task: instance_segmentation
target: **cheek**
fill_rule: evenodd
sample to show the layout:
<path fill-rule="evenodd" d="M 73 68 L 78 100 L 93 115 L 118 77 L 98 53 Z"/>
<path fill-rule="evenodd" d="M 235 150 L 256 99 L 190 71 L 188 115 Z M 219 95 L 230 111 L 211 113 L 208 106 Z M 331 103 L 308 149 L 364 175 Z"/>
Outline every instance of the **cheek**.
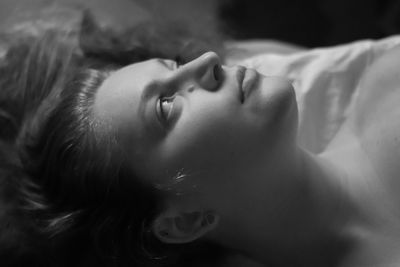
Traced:
<path fill-rule="evenodd" d="M 238 120 L 237 110 L 225 102 L 209 100 L 208 102 L 204 102 L 198 101 L 184 107 L 184 111 L 176 124 L 162 144 L 165 158 L 174 159 L 179 162 L 186 161 L 190 162 L 194 165 L 211 165 L 224 159 L 228 160 L 230 155 L 233 155 L 238 147 L 243 145 L 244 135 L 238 131 L 242 126 L 242 121 Z"/>
<path fill-rule="evenodd" d="M 255 140 L 256 135 L 248 125 L 235 113 L 226 113 L 226 111 L 209 109 L 203 113 L 192 114 L 188 112 L 186 117 L 182 117 L 180 121 L 163 145 L 161 156 L 166 167 L 172 170 L 178 170 L 182 169 L 195 172 L 206 173 L 208 177 L 217 177 L 218 180 L 224 180 L 224 177 L 231 177 L 233 173 L 245 172 L 252 162 L 256 161 L 266 148 L 261 139 Z"/>
<path fill-rule="evenodd" d="M 235 172 L 246 172 L 262 158 L 269 158 L 276 146 L 278 139 L 282 139 L 282 131 L 277 127 L 263 123 L 262 116 L 247 112 L 245 108 L 228 97 L 215 94 L 210 98 L 205 95 L 197 94 L 192 102 L 185 103 L 182 114 L 163 142 L 156 157 L 162 169 L 172 173 L 181 170 L 212 173 L 223 177 L 231 175 Z"/>

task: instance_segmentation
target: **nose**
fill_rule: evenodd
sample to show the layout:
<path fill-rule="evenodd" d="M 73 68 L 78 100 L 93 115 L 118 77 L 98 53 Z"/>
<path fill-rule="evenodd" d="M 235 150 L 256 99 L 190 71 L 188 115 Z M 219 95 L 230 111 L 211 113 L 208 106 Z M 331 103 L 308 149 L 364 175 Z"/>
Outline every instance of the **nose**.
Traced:
<path fill-rule="evenodd" d="M 221 61 L 218 55 L 214 52 L 208 52 L 195 59 L 181 67 L 178 75 L 184 78 L 191 80 L 196 83 L 201 87 L 207 90 L 213 91 L 217 90 L 223 79 L 223 71 L 221 65 Z"/>

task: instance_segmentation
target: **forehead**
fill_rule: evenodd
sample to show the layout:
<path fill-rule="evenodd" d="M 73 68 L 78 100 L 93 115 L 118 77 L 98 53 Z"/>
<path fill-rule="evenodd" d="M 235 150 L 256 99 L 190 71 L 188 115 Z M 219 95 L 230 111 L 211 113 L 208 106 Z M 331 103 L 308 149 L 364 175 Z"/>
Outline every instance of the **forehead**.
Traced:
<path fill-rule="evenodd" d="M 157 63 L 157 60 L 149 60 L 143 62 L 132 64 L 122 68 L 114 72 L 107 78 L 105 80 L 97 91 L 95 98 L 93 107 L 94 115 L 99 119 L 114 124 L 119 124 L 128 116 L 132 116 L 132 112 L 136 110 L 139 104 L 141 92 L 151 82 L 155 80 L 160 72 L 160 67 Z"/>

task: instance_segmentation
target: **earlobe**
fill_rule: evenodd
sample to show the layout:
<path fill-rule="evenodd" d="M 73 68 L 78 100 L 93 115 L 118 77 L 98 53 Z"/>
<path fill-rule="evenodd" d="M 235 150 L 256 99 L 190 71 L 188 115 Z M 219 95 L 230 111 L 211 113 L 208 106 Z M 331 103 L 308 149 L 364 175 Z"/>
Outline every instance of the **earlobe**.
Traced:
<path fill-rule="evenodd" d="M 152 226 L 152 230 L 155 236 L 162 242 L 172 244 L 179 244 L 191 242 L 200 238 L 217 226 L 219 217 L 214 211 L 195 211 L 193 212 L 182 212 L 175 214 L 165 213 L 158 216 L 155 220 Z"/>

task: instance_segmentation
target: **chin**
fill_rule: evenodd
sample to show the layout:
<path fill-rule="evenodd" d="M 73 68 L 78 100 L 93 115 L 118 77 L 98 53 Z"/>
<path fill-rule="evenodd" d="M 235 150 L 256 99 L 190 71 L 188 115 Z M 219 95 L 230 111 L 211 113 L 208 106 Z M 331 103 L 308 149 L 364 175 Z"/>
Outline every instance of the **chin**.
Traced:
<path fill-rule="evenodd" d="M 298 111 L 295 91 L 290 81 L 281 77 L 272 77 L 260 75 L 258 82 L 254 87 L 245 104 L 247 104 L 249 109 L 257 116 L 261 116 L 262 120 L 267 124 L 266 127 L 270 130 L 272 129 L 283 128 L 297 132 L 298 118 Z"/>

